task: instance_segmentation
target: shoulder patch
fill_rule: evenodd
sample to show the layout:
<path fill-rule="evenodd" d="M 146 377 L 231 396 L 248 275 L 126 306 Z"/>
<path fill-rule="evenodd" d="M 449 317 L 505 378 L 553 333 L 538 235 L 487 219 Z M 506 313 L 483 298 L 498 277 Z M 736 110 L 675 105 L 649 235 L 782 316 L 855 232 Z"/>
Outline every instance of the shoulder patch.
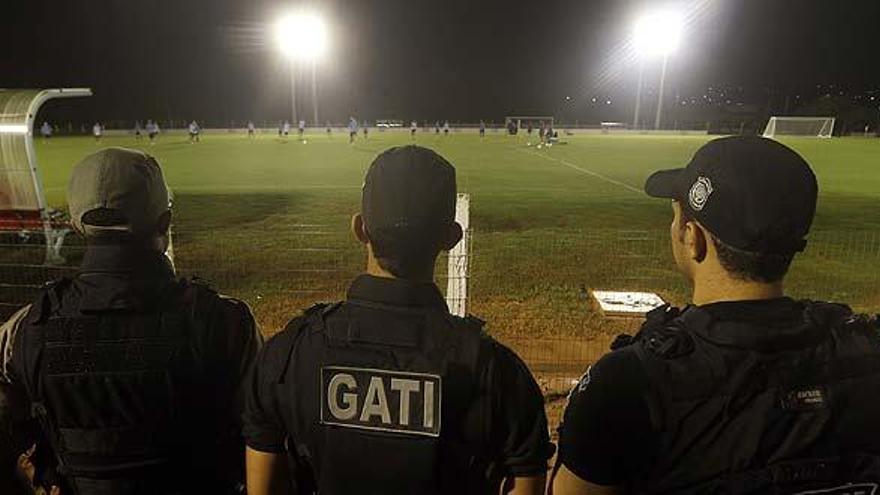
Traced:
<path fill-rule="evenodd" d="M 438 437 L 441 429 L 442 381 L 440 375 L 377 369 L 334 366 L 321 367 L 320 414 L 321 424 L 349 428 L 419 436 Z"/>
<path fill-rule="evenodd" d="M 878 483 L 849 483 L 837 487 L 799 492 L 793 495 L 874 495 L 878 493 Z"/>
<path fill-rule="evenodd" d="M 584 392 L 589 385 L 592 380 L 591 374 L 592 368 L 591 364 L 587 369 L 582 377 L 578 381 L 575 388 L 576 388 L 578 392 Z"/>

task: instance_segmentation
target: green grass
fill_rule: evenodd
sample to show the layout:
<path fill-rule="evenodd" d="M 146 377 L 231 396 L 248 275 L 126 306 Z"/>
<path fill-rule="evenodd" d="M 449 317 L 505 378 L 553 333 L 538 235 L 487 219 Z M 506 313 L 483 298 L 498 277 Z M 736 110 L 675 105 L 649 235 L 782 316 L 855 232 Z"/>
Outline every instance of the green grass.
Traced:
<path fill-rule="evenodd" d="M 676 302 L 686 302 L 687 289 L 672 268 L 668 246 L 669 205 L 635 191 L 655 169 L 683 166 L 709 136 L 614 136 L 582 135 L 564 138 L 568 143 L 545 151 L 525 147 L 525 139 L 491 134 L 482 142 L 475 134 L 461 133 L 446 138 L 420 133 L 416 143 L 434 148 L 457 167 L 459 190 L 471 194 L 474 233 L 470 309 L 490 318 L 493 330 L 512 341 L 537 337 L 566 339 L 573 335 L 602 347 L 612 334 L 633 323 L 608 322 L 590 310 L 582 289 L 593 287 L 654 290 Z M 175 249 L 181 273 L 202 275 L 226 292 L 250 301 L 267 332 L 277 328 L 294 312 L 317 299 L 338 296 L 364 257 L 347 232 L 350 215 L 357 211 L 364 172 L 378 152 L 393 145 L 411 143 L 408 133 L 372 133 L 369 141 L 350 146 L 343 135 L 309 137 L 309 144 L 282 143 L 267 134 L 252 142 L 239 135 L 206 135 L 201 144 L 189 145 L 183 135 L 164 135 L 156 146 L 121 137 L 106 138 L 102 144 L 143 148 L 159 159 L 175 195 Z M 863 310 L 880 310 L 880 140 L 850 139 L 786 139 L 813 165 L 820 182 L 820 201 L 811 244 L 794 266 L 790 287 L 795 296 L 844 300 Z M 65 183 L 73 163 L 99 147 L 89 138 L 59 138 L 38 145 L 38 156 L 50 204 L 63 208 Z"/>

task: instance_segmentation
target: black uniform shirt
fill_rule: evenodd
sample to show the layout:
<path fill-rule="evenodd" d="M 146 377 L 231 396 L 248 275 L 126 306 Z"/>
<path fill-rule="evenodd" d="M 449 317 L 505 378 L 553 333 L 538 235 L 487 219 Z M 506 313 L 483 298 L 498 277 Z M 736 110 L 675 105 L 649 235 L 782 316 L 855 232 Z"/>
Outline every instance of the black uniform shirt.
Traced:
<path fill-rule="evenodd" d="M 624 348 L 608 353 L 592 365 L 571 392 L 560 430 L 559 447 L 559 459 L 566 468 L 584 480 L 600 485 L 624 485 L 633 478 L 649 469 L 660 452 L 660 436 L 651 423 L 646 396 L 651 392 L 650 383 L 644 367 L 632 348 Z M 701 306 L 713 316 L 714 321 L 760 322 L 764 328 L 768 325 L 784 327 L 802 320 L 803 305 L 787 298 L 762 301 L 723 302 Z M 749 336 L 727 336 L 728 339 L 747 339 Z"/>
<path fill-rule="evenodd" d="M 205 420 L 195 429 L 209 437 L 219 435 L 218 429 L 236 425 L 240 419 L 243 380 L 262 343 L 262 338 L 249 308 L 243 301 L 220 296 L 203 300 L 196 304 L 195 319 L 199 324 L 190 335 L 192 347 L 200 358 L 203 374 L 193 378 L 201 384 L 203 395 L 192 402 L 206 409 Z M 168 297 L 178 286 L 172 265 L 163 254 L 125 245 L 103 243 L 88 246 L 79 271 L 62 292 L 59 311 L 65 316 L 78 316 L 80 312 L 102 312 L 116 310 L 138 310 Z M 32 306 L 27 306 L 16 313 L 0 329 L 0 383 L 8 384 L 14 390 L 24 392 L 21 364 L 13 360 L 13 347 L 22 340 L 16 337 Z"/>
<path fill-rule="evenodd" d="M 491 445 L 487 447 L 509 476 L 522 477 L 540 475 L 546 471 L 547 461 L 553 454 L 541 392 L 526 366 L 511 350 L 486 336 L 483 343 L 490 349 L 489 360 L 479 378 L 492 393 Z M 292 365 L 285 371 L 271 367 L 265 356 L 282 344 L 281 334 L 268 341 L 259 356 L 248 389 L 245 409 L 244 434 L 247 445 L 257 451 L 283 453 L 288 433 L 285 420 L 296 410 L 291 404 L 296 398 L 290 397 L 287 388 L 277 386 L 279 376 L 283 376 L 282 382 L 292 383 L 297 377 L 290 376 Z M 387 305 L 406 307 L 448 309 L 438 288 L 432 283 L 422 283 L 364 275 L 357 278 L 349 289 L 348 298 Z M 297 355 L 294 359 L 303 359 L 307 356 Z"/>

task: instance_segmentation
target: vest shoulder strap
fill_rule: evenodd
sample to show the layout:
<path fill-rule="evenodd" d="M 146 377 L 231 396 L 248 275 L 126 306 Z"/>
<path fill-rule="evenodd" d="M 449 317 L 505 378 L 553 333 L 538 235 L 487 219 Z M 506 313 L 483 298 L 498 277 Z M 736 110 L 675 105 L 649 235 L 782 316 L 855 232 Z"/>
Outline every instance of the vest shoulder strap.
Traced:
<path fill-rule="evenodd" d="M 339 307 L 343 303 L 338 302 L 334 303 L 318 303 L 306 310 L 300 315 L 290 320 L 282 331 L 273 338 L 280 339 L 280 351 L 267 356 L 266 368 L 277 371 L 275 378 L 278 383 L 282 382 L 295 353 L 296 347 L 301 340 L 301 335 L 310 328 L 322 332 L 325 326 L 324 318 Z"/>
<path fill-rule="evenodd" d="M 65 277 L 60 279 L 48 282 L 42 288 L 24 321 L 32 325 L 45 322 L 51 315 L 56 313 L 60 310 L 64 292 L 69 288 L 72 283 L 72 279 Z"/>
<path fill-rule="evenodd" d="M 612 345 L 613 350 L 636 344 L 635 349 L 636 353 L 643 362 L 648 358 L 673 359 L 690 354 L 694 349 L 694 343 L 693 338 L 687 330 L 690 325 L 708 325 L 711 321 L 711 315 L 695 307 L 687 307 L 683 310 L 669 305 L 664 305 L 649 312 L 646 316 L 646 320 L 635 337 L 619 336 Z"/>
<path fill-rule="evenodd" d="M 482 343 L 486 335 L 485 328 L 485 321 L 473 315 L 468 314 L 464 317 L 460 317 L 449 314 L 448 317 L 451 322 L 453 327 L 459 332 L 458 336 L 461 340 L 462 344 L 460 348 L 461 356 L 461 361 L 477 376 Z"/>

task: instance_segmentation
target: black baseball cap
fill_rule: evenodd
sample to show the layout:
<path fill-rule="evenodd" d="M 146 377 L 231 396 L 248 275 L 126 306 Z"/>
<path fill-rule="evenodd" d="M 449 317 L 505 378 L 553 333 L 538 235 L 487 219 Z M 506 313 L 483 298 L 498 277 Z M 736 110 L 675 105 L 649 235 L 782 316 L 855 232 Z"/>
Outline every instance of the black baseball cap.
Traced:
<path fill-rule="evenodd" d="M 371 240 L 392 243 L 426 246 L 440 241 L 446 234 L 445 228 L 455 221 L 456 183 L 455 169 L 447 160 L 432 150 L 414 144 L 387 149 L 373 161 L 366 175 L 362 198 L 362 215 Z"/>
<path fill-rule="evenodd" d="M 646 181 L 645 191 L 650 196 L 677 200 L 688 215 L 696 220 L 725 244 L 744 251 L 766 254 L 791 254 L 802 251 L 806 245 L 806 238 L 815 214 L 818 189 L 817 180 L 808 163 L 792 149 L 776 141 L 760 137 L 737 136 L 713 140 L 700 148 L 685 168 L 654 172 Z"/>

